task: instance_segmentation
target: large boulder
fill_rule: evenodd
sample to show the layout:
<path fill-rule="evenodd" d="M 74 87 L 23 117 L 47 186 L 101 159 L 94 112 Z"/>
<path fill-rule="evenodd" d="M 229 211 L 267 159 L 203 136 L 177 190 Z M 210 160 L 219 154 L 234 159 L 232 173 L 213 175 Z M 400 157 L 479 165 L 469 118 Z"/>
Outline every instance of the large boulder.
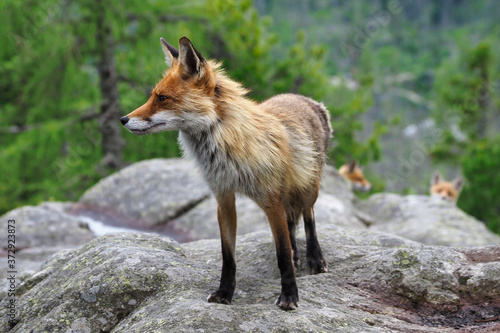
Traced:
<path fill-rule="evenodd" d="M 216 215 L 217 203 L 192 161 L 181 159 L 154 159 L 134 164 L 104 179 L 84 193 L 73 213 L 90 215 L 99 220 L 105 220 L 117 226 L 122 226 L 169 235 L 179 242 L 219 238 L 219 232 Z M 342 226 L 361 229 L 366 227 L 353 205 L 354 195 L 348 182 L 331 166 L 326 166 L 322 182 L 321 192 L 315 207 L 316 220 L 320 223 L 328 220 Z M 238 227 L 238 234 L 242 235 L 254 231 L 268 229 L 267 219 L 261 209 L 248 198 L 242 196 L 237 199 Z"/>
<path fill-rule="evenodd" d="M 154 159 L 136 163 L 103 179 L 97 184 L 85 192 L 79 202 L 84 205 L 111 211 L 128 221 L 136 221 L 139 226 L 152 226 L 164 224 L 181 215 L 209 197 L 210 190 L 198 173 L 192 162 L 181 159 Z"/>
<path fill-rule="evenodd" d="M 401 236 L 425 244 L 449 246 L 480 246 L 494 244 L 500 244 L 500 237 L 487 229 L 483 223 L 465 213 L 450 202 L 427 196 L 414 195 L 404 196 L 388 193 L 374 194 L 368 199 L 357 204 L 358 208 L 372 218 L 371 229 Z"/>
<path fill-rule="evenodd" d="M 237 247 L 238 267 L 236 291 L 232 305 L 206 303 L 206 297 L 218 284 L 221 263 L 220 244 L 215 240 L 204 240 L 180 245 L 169 238 L 142 233 L 112 234 L 95 239 L 81 249 L 60 252 L 49 259 L 41 271 L 24 280 L 18 287 L 15 305 L 18 314 L 10 325 L 8 316 L 1 316 L 0 331 L 5 332 L 11 326 L 11 333 L 38 332 L 121 332 L 331 332 L 340 330 L 348 332 L 455 332 L 460 328 L 464 332 L 498 332 L 500 328 L 500 246 L 466 249 L 426 246 L 396 236 L 323 224 L 317 231 L 329 268 L 329 273 L 309 275 L 303 266 L 298 271 L 300 306 L 297 311 L 285 312 L 273 304 L 280 291 L 274 244 L 270 232 L 264 231 L 249 234 L 238 238 Z M 5 310 L 11 299 L 5 290 L 0 293 L 0 307 Z M 304 256 L 305 240 L 299 237 L 299 255 Z"/>
<path fill-rule="evenodd" d="M 35 271 L 40 269 L 41 265 L 49 256 L 62 249 L 74 248 L 87 243 L 95 237 L 88 227 L 86 222 L 82 218 L 72 215 L 67 212 L 73 204 L 56 202 L 47 202 L 37 206 L 27 206 L 15 209 L 0 217 L 0 221 L 5 221 L 5 226 L 8 220 L 14 220 L 13 227 L 15 238 L 15 260 L 15 270 L 19 272 L 30 271 Z M 1 284 L 3 284 L 7 275 L 7 258 L 0 261 L 0 274 Z M 2 237 L 3 251 L 7 251 L 7 232 L 3 232 Z"/>

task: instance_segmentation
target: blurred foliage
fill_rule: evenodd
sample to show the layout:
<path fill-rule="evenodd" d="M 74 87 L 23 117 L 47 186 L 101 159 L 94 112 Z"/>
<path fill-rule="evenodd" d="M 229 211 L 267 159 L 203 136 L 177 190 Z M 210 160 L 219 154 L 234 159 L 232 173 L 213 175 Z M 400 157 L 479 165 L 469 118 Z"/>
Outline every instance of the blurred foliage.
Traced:
<path fill-rule="evenodd" d="M 491 80 L 494 69 L 492 65 L 492 52 L 489 41 L 482 41 L 475 46 L 462 49 L 458 59 L 445 63 L 438 69 L 434 88 L 437 96 L 438 107 L 436 117 L 445 130 L 442 141 L 437 144 L 432 153 L 439 160 L 449 160 L 457 162 L 468 145 L 486 136 L 489 131 L 495 131 L 488 119 L 493 119 L 496 109 L 493 104 L 498 101 L 498 95 L 494 88 Z"/>
<path fill-rule="evenodd" d="M 477 141 L 469 146 L 462 159 L 462 167 L 463 173 L 467 181 L 458 202 L 459 207 L 463 209 L 479 219 L 485 222 L 488 228 L 493 231 L 500 234 L 500 173 L 497 171 L 500 170 L 500 136 L 494 139 Z"/>
<path fill-rule="evenodd" d="M 107 97 L 100 93 L 98 72 L 100 47 L 96 39 L 97 27 L 96 1 L 64 2 L 49 0 L 27 5 L 26 1 L 6 0 L 1 3 L 0 44 L 7 46 L 0 49 L 1 107 L 4 125 L 0 128 L 0 176 L 0 213 L 21 205 L 39 203 L 46 200 L 77 200 L 83 192 L 112 170 L 104 170 L 97 168 L 102 157 L 101 146 L 102 137 L 95 115 L 99 110 L 101 101 Z M 159 41 L 162 36 L 174 45 L 181 36 L 189 36 L 199 51 L 207 57 L 221 60 L 229 75 L 251 89 L 250 97 L 259 101 L 280 93 L 297 92 L 324 101 L 331 111 L 338 142 L 344 142 L 338 149 L 337 160 L 346 159 L 341 152 L 349 152 L 349 158 L 358 158 L 364 162 L 378 157 L 377 138 L 381 127 L 365 142 L 356 139 L 355 133 L 364 127 L 357 117 L 371 105 L 371 93 L 369 87 L 349 94 L 342 94 L 343 88 L 335 88 L 329 85 L 325 46 L 310 43 L 304 30 L 295 34 L 283 53 L 277 48 L 283 46 L 278 35 L 270 32 L 269 28 L 273 23 L 270 18 L 260 16 L 250 0 L 215 0 L 162 3 L 127 0 L 119 3 L 106 1 L 105 19 L 109 21 L 115 45 L 114 49 L 121 109 L 125 115 L 145 102 L 151 89 L 166 69 Z M 180 156 L 175 133 L 164 133 L 137 138 L 123 130 L 122 135 L 126 142 L 123 156 L 128 163 L 151 158 Z M 342 95 L 341 104 L 332 97 Z"/>

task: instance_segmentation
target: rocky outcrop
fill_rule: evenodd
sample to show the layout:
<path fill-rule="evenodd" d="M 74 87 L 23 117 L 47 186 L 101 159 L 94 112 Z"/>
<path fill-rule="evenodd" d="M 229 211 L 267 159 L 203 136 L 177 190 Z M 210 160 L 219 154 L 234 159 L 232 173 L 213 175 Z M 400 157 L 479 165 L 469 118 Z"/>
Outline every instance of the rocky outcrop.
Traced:
<path fill-rule="evenodd" d="M 18 271 L 31 273 L 38 270 L 48 257 L 61 249 L 74 248 L 87 243 L 95 236 L 88 228 L 100 235 L 102 231 L 96 227 L 95 222 L 105 222 L 106 231 L 119 231 L 125 228 L 143 231 L 152 231 L 169 236 L 177 241 L 182 242 L 204 239 L 219 239 L 219 231 L 216 218 L 216 202 L 209 190 L 191 162 L 180 159 L 155 159 L 134 164 L 102 180 L 83 195 L 79 203 L 60 203 L 48 202 L 38 206 L 29 206 L 13 210 L 2 217 L 3 222 L 13 217 L 17 220 L 18 230 L 17 256 Z M 323 181 L 321 194 L 315 209 L 318 222 L 328 221 L 345 227 L 361 229 L 366 228 L 359 218 L 352 202 L 354 196 L 348 183 L 331 167 L 327 167 Z M 263 211 L 253 202 L 244 196 L 237 199 L 238 223 L 238 234 L 243 235 L 253 231 L 270 229 Z M 0 278 L 6 277 L 6 260 L 1 260 L 0 265 Z"/>
<path fill-rule="evenodd" d="M 368 200 L 357 203 L 357 207 L 371 217 L 372 222 L 371 229 L 397 235 L 425 244 L 451 246 L 479 246 L 495 244 L 500 244 L 500 237 L 487 229 L 483 223 L 466 214 L 450 202 L 426 196 L 419 196 L 415 195 L 403 196 L 388 193 L 374 194 Z"/>
<path fill-rule="evenodd" d="M 237 287 L 232 306 L 207 303 L 205 297 L 218 286 L 221 259 L 215 200 L 190 161 L 156 159 L 135 164 L 103 180 L 85 193 L 79 203 L 45 203 L 39 206 L 16 209 L 2 216 L 1 220 L 16 219 L 18 272 L 15 303 L 16 321 L 8 323 L 9 316 L 1 316 L 0 331 L 20 332 L 124 332 L 332 332 L 500 332 L 500 244 L 500 238 L 487 230 L 484 225 L 452 205 L 421 196 L 400 196 L 392 194 L 377 194 L 364 201 L 357 201 L 349 184 L 331 167 L 326 168 L 319 197 L 315 208 L 319 240 L 329 267 L 328 274 L 309 275 L 303 259 L 298 271 L 300 306 L 296 311 L 285 312 L 273 304 L 280 291 L 280 282 L 273 240 L 263 212 L 250 200 L 238 197 Z M 88 227 L 89 217 L 117 226 L 153 231 L 171 236 L 137 232 L 109 234 L 95 239 Z M 8 295 L 9 283 L 0 293 L 0 305 L 4 310 L 13 298 Z M 303 228 L 298 228 L 299 255 L 305 257 L 305 238 Z"/>
<path fill-rule="evenodd" d="M 84 205 L 97 207 L 106 212 L 111 212 L 118 215 L 124 220 L 137 223 L 135 225 L 141 227 L 152 227 L 165 224 L 179 216 L 209 197 L 210 191 L 196 170 L 192 162 L 180 159 L 155 159 L 136 163 L 102 180 L 84 193 L 79 202 Z"/>
<path fill-rule="evenodd" d="M 17 272 L 22 272 L 27 271 L 32 272 L 38 270 L 42 262 L 46 260 L 51 255 L 63 249 L 76 247 L 87 243 L 95 237 L 93 233 L 89 230 L 87 224 L 82 218 L 67 213 L 67 210 L 73 205 L 66 203 L 52 202 L 48 202 L 37 206 L 27 206 L 15 209 L 0 217 L 0 221 L 5 221 L 5 226 L 8 220 L 15 220 L 14 226 L 15 234 L 15 264 Z M 7 275 L 7 259 L 5 255 L 5 260 L 0 260 L 0 278 L 3 284 Z M 2 238 L 3 250 L 6 251 L 7 239 L 7 233 L 4 232 Z"/>
<path fill-rule="evenodd" d="M 302 266 L 298 273 L 300 305 L 297 311 L 285 312 L 273 304 L 279 293 L 279 277 L 271 234 L 265 230 L 238 238 L 237 253 L 238 260 L 237 289 L 232 306 L 205 302 L 207 295 L 217 286 L 221 261 L 219 241 L 206 240 L 180 245 L 169 238 L 143 233 L 111 234 L 96 239 L 80 249 L 61 252 L 51 257 L 41 270 L 21 283 L 16 305 L 20 313 L 10 332 L 118 332 L 122 333 L 143 332 L 330 332 L 340 330 L 348 332 L 457 332 L 457 328 L 465 331 L 497 332 L 500 328 L 500 246 L 493 246 L 471 250 L 428 246 L 386 234 L 342 228 L 334 225 L 323 225 L 318 231 L 329 267 L 329 273 L 310 276 Z M 305 253 L 304 238 L 299 240 L 299 250 L 302 257 Z M 9 298 L 2 292 L 0 306 L 4 309 Z M 8 321 L 2 316 L 1 331 L 7 331 Z"/>

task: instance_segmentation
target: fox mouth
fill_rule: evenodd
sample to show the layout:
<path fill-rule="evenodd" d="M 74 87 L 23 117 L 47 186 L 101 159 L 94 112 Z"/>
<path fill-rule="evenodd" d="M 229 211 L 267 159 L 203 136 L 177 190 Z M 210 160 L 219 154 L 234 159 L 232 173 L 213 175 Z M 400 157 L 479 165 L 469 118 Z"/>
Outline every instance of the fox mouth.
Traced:
<path fill-rule="evenodd" d="M 166 123 L 162 122 L 163 123 L 158 123 L 154 124 L 149 127 L 141 129 L 133 128 L 128 128 L 128 130 L 134 134 L 139 135 L 144 135 L 150 133 L 150 130 L 154 128 L 159 126 L 166 125 Z"/>

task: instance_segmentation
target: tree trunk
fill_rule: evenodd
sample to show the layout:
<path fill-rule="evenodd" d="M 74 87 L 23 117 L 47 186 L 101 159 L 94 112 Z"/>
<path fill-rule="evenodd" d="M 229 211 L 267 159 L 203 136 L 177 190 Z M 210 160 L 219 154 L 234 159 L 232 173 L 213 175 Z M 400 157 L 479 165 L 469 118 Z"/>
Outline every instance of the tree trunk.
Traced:
<path fill-rule="evenodd" d="M 100 80 L 100 87 L 102 98 L 100 109 L 99 122 L 99 128 L 102 135 L 102 148 L 103 158 L 100 166 L 114 169 L 118 169 L 124 165 L 122 158 L 122 152 L 124 145 L 124 141 L 121 136 L 121 126 L 119 121 L 121 114 L 118 96 L 118 83 L 114 55 L 114 42 L 109 21 L 106 20 L 106 7 L 102 0 L 96 0 L 97 18 L 97 25 L 96 36 L 99 59 L 97 67 Z"/>

